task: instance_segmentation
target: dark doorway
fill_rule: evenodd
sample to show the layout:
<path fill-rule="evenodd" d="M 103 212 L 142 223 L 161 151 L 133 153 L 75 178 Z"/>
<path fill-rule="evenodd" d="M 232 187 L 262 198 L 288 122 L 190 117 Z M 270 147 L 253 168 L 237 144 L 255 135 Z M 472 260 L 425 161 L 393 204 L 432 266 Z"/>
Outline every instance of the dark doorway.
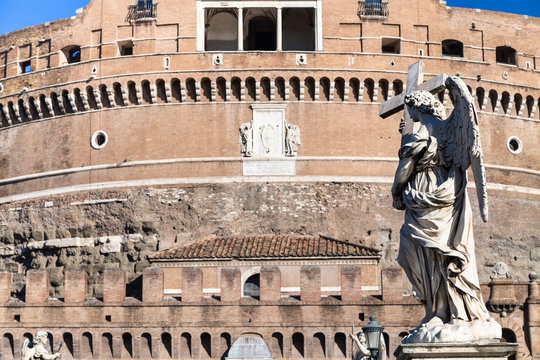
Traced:
<path fill-rule="evenodd" d="M 244 48 L 247 50 L 270 51 L 276 51 L 276 24 L 272 18 L 265 16 L 256 16 L 249 21 L 248 34 Z"/>

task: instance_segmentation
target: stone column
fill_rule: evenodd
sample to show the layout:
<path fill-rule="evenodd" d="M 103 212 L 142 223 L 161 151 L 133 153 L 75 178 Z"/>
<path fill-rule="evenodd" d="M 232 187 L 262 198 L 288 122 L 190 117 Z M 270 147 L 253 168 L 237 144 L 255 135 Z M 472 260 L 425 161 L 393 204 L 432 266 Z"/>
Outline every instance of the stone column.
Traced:
<path fill-rule="evenodd" d="M 65 279 L 64 302 L 69 303 L 83 303 L 88 295 L 88 276 L 85 270 L 78 269 L 65 270 Z"/>
<path fill-rule="evenodd" d="M 220 272 L 221 294 L 221 301 L 236 301 L 240 300 L 241 296 L 241 273 L 239 268 L 231 267 L 223 267 Z"/>
<path fill-rule="evenodd" d="M 202 272 L 200 268 L 196 267 L 187 267 L 183 268 L 182 277 L 182 302 L 197 302 L 202 300 L 203 292 Z"/>
<path fill-rule="evenodd" d="M 159 303 L 163 301 L 164 291 L 164 274 L 162 269 L 158 267 L 150 267 L 143 270 L 143 282 L 142 299 L 144 303 Z"/>
<path fill-rule="evenodd" d="M 321 292 L 320 288 L 321 280 L 321 271 L 319 266 L 302 266 L 301 269 L 300 279 L 301 285 L 301 301 L 319 301 L 321 297 Z"/>
<path fill-rule="evenodd" d="M 103 288 L 103 299 L 104 303 L 120 303 L 125 300 L 126 290 L 126 275 L 124 271 L 120 269 L 116 268 L 111 268 L 109 269 L 105 269 L 104 273 Z"/>
<path fill-rule="evenodd" d="M 11 296 L 12 278 L 12 272 L 2 271 L 0 273 L 0 305 L 4 304 L 9 300 Z"/>
<path fill-rule="evenodd" d="M 238 8 L 238 12 L 237 21 L 238 19 L 237 26 L 237 32 L 238 40 L 237 38 L 238 44 L 238 51 L 242 51 L 244 50 L 243 45 L 244 36 L 243 35 L 243 8 Z"/>
<path fill-rule="evenodd" d="M 276 266 L 262 266 L 260 273 L 260 301 L 278 301 L 281 297 L 281 276 L 280 269 Z"/>
<path fill-rule="evenodd" d="M 48 272 L 44 269 L 37 270 L 28 270 L 26 277 L 26 295 L 25 299 L 26 303 L 32 304 L 36 304 L 45 302 L 49 296 L 49 290 L 50 278 Z"/>
<path fill-rule="evenodd" d="M 283 30 L 282 23 L 282 8 L 278 6 L 277 11 L 277 27 L 276 31 L 277 37 L 276 41 L 277 47 L 276 51 L 281 51 L 283 50 L 282 41 L 282 28 Z"/>
<path fill-rule="evenodd" d="M 343 301 L 358 301 L 362 298 L 361 287 L 361 267 L 354 265 L 342 265 L 341 268 L 340 278 L 341 292 L 341 297 Z"/>

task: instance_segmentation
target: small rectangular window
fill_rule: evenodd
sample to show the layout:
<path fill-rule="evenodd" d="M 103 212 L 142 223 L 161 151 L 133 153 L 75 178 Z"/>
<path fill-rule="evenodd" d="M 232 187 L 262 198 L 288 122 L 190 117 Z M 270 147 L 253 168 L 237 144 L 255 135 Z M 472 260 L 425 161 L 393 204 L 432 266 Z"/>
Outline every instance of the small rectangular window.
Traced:
<path fill-rule="evenodd" d="M 530 69 L 531 68 L 531 64 L 528 60 L 526 63 L 525 61 L 525 65 L 526 69 Z"/>
<path fill-rule="evenodd" d="M 118 44 L 120 56 L 129 56 L 133 55 L 133 42 L 131 41 L 126 41 Z"/>
<path fill-rule="evenodd" d="M 418 49 L 418 55 L 420 56 L 424 56 L 424 52 L 423 49 Z"/>
<path fill-rule="evenodd" d="M 400 39 L 392 38 L 382 38 L 382 53 L 386 53 L 399 54 L 400 52 Z"/>
<path fill-rule="evenodd" d="M 27 73 L 31 72 L 31 64 L 30 60 L 22 62 L 20 64 L 21 69 L 21 73 Z"/>

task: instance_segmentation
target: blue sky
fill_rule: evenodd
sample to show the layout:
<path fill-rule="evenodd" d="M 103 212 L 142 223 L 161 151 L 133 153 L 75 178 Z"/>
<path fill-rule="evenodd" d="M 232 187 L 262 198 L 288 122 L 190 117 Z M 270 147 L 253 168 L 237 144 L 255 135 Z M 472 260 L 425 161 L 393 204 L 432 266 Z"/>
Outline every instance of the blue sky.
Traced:
<path fill-rule="evenodd" d="M 26 27 L 75 15 L 76 8 L 84 7 L 90 0 L 0 0 L 0 34 L 2 34 Z M 475 8 L 508 12 L 520 14 L 525 14 L 533 16 L 540 17 L 540 0 L 516 0 L 512 1 L 504 0 L 447 0 L 447 6 Z M 187 0 L 178 0 L 179 3 Z M 109 1 L 117 1 L 115 0 L 106 0 Z"/>

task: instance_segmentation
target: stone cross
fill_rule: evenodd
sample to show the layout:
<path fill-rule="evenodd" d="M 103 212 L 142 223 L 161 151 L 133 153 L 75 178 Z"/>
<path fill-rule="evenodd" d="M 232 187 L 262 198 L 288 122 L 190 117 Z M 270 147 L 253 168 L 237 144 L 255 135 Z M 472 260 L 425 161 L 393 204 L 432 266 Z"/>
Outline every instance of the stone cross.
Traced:
<path fill-rule="evenodd" d="M 447 75 L 443 73 L 433 78 L 426 82 L 423 81 L 424 71 L 424 64 L 421 60 L 409 66 L 408 71 L 406 89 L 405 93 L 396 96 L 380 105 L 380 115 L 382 118 L 386 118 L 404 109 L 404 116 L 405 126 L 401 134 L 409 134 L 413 132 L 414 126 L 407 109 L 404 105 L 405 96 L 417 90 L 423 90 L 428 91 L 433 94 L 436 94 L 445 89 L 445 82 Z"/>

